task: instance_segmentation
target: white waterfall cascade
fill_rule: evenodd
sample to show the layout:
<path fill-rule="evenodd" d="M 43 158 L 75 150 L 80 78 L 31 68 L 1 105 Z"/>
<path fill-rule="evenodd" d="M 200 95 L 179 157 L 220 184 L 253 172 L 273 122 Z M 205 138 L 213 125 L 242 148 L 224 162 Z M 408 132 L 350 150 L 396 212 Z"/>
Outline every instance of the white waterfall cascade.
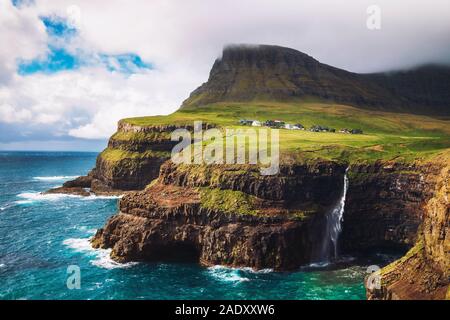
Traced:
<path fill-rule="evenodd" d="M 341 196 L 339 200 L 332 210 L 329 211 L 326 216 L 326 224 L 325 237 L 322 248 L 322 252 L 321 257 L 322 262 L 328 262 L 331 257 L 335 259 L 338 257 L 338 241 L 342 228 L 343 215 L 344 213 L 346 196 L 348 187 L 348 180 L 347 173 L 349 168 L 347 168 L 344 175 L 344 183 L 342 192 Z"/>

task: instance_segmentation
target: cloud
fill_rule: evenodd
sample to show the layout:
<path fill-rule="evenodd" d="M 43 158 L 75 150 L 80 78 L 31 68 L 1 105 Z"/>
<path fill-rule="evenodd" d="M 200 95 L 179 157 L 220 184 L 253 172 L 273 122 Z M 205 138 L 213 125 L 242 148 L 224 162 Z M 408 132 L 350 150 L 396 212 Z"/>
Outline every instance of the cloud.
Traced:
<path fill-rule="evenodd" d="M 107 138 L 115 129 L 117 121 L 124 117 L 173 113 L 189 93 L 207 79 L 209 70 L 224 45 L 232 43 L 275 44 L 292 47 L 311 55 L 323 62 L 357 72 L 368 72 L 404 68 L 430 62 L 450 63 L 450 3 L 446 0 L 434 0 L 432 4 L 420 0 L 402 1 L 378 0 L 382 15 L 381 30 L 373 31 L 366 28 L 366 8 L 374 2 L 367 0 L 322 0 L 310 1 L 282 0 L 275 2 L 270 0 L 208 1 L 197 0 L 181 1 L 154 0 L 150 1 L 138 0 L 128 3 L 117 0 L 103 1 L 81 0 L 38 0 L 15 7 L 7 0 L 0 0 L 0 111 L 0 125 L 15 125 L 25 132 L 47 131 L 54 138 L 70 136 L 82 139 Z M 75 64 L 63 64 L 71 56 Z"/>
<path fill-rule="evenodd" d="M 129 75 L 118 72 L 111 72 L 103 68 L 86 67 L 75 71 L 69 71 L 59 72 L 51 75 L 38 73 L 25 76 L 16 76 L 14 82 L 7 88 L 0 88 L 0 119 L 7 123 L 15 123 L 26 126 L 30 123 L 49 127 L 56 135 L 66 133 L 75 137 L 91 139 L 107 138 L 115 129 L 118 120 L 125 117 L 161 114 L 176 111 L 179 101 L 185 97 L 184 87 L 196 85 L 185 83 L 180 70 L 175 70 L 168 73 L 150 69 L 143 72 Z"/>
<path fill-rule="evenodd" d="M 20 9 L 14 6 L 10 1 L 4 0 L 0 0 L 0 67 L 0 86 L 5 86 L 13 79 L 16 68 L 16 60 L 19 58 L 30 59 L 40 55 L 44 54 L 47 48 L 47 35 L 45 31 L 45 27 L 41 20 L 37 17 L 34 11 L 26 7 Z"/>

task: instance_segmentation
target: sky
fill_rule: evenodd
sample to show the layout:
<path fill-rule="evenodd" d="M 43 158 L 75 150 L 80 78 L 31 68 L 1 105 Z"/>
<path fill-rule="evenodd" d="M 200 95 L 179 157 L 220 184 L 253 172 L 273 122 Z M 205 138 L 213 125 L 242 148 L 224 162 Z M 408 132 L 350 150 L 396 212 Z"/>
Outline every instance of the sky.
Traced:
<path fill-rule="evenodd" d="M 428 63 L 450 64 L 450 1 L 446 0 L 251 0 L 228 1 L 208 0 L 120 0 L 0 0 L 0 150 L 81 150 L 97 151 L 104 148 L 108 137 L 115 131 L 119 119 L 127 117 L 168 114 L 174 112 L 191 91 L 207 80 L 209 71 L 215 59 L 219 57 L 224 46 L 230 44 L 272 44 L 290 47 L 306 53 L 325 63 L 351 71 L 363 73 L 405 69 Z M 373 19 L 374 12 L 367 9 L 374 5 L 379 9 L 379 28 L 368 28 L 367 19 Z"/>

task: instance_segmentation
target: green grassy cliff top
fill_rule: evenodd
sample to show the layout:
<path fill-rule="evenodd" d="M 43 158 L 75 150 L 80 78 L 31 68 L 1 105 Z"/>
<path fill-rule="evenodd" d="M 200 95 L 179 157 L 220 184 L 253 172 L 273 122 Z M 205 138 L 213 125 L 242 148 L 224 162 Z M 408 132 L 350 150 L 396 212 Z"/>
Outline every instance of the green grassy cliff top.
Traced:
<path fill-rule="evenodd" d="M 363 130 L 364 134 L 352 134 L 280 129 L 280 147 L 283 154 L 292 154 L 299 158 L 313 158 L 338 159 L 347 161 L 360 160 L 389 159 L 402 159 L 406 161 L 428 158 L 450 147 L 450 121 L 424 116 L 366 110 L 342 105 L 313 102 L 283 103 L 274 102 L 255 102 L 251 103 L 220 103 L 199 107 L 185 108 L 167 116 L 144 117 L 124 119 L 129 124 L 140 126 L 151 126 L 176 124 L 183 125 L 188 124 L 192 125 L 194 121 L 201 121 L 218 125 L 223 128 L 239 128 L 239 119 L 247 119 L 263 121 L 273 119 L 278 119 L 292 124 L 299 123 L 308 128 L 314 125 L 328 126 L 338 131 L 343 128 L 358 128 Z"/>

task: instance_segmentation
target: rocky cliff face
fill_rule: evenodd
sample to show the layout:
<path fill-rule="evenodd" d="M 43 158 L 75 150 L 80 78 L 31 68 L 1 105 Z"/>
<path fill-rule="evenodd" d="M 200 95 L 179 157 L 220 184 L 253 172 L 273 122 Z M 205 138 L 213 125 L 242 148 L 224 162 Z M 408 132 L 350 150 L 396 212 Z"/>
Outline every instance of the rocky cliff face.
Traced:
<path fill-rule="evenodd" d="M 144 191 L 127 194 L 120 202 L 120 212 L 109 220 L 104 228 L 99 230 L 92 241 L 95 247 L 112 248 L 112 257 L 119 261 L 156 261 L 177 259 L 195 261 L 208 265 L 246 266 L 257 269 L 270 268 L 277 270 L 291 270 L 318 258 L 316 254 L 324 236 L 324 214 L 328 207 L 334 203 L 341 187 L 345 167 L 331 162 L 318 164 L 314 166 L 285 166 L 278 177 L 257 176 L 257 168 L 238 166 L 176 166 L 169 161 L 162 166 L 160 178 Z"/>
<path fill-rule="evenodd" d="M 87 175 L 65 183 L 62 187 L 53 189 L 48 191 L 50 193 L 68 193 L 84 195 L 89 195 L 89 191 L 98 194 L 121 194 L 127 191 L 144 189 L 151 181 L 158 177 L 160 168 L 163 163 L 170 158 L 171 151 L 178 141 L 171 141 L 171 132 L 177 129 L 182 128 L 191 131 L 194 129 L 192 124 L 184 125 L 160 125 L 144 126 L 134 125 L 122 120 L 119 122 L 117 131 L 109 140 L 107 148 L 97 157 L 95 168 Z M 203 129 L 208 129 L 215 126 L 204 122 Z"/>
<path fill-rule="evenodd" d="M 232 166 L 175 165 L 168 160 L 162 165 L 158 179 L 143 191 L 129 193 L 120 200 L 119 213 L 111 218 L 103 228 L 99 229 L 92 242 L 95 247 L 112 248 L 112 257 L 118 261 L 192 261 L 207 265 L 247 266 L 257 269 L 294 270 L 300 266 L 320 259 L 318 254 L 325 238 L 325 214 L 335 203 L 341 192 L 346 165 L 324 161 L 306 165 L 283 165 L 278 176 L 260 176 L 256 167 L 238 165 Z M 444 298 L 449 284 L 449 250 L 448 243 L 449 213 L 448 192 L 449 172 L 442 162 L 407 164 L 391 162 L 378 162 L 370 164 L 351 165 L 348 175 L 349 185 L 342 234 L 340 240 L 340 252 L 355 254 L 394 248 L 403 250 L 412 248 L 406 256 L 384 269 L 382 279 L 383 289 L 367 292 L 370 299 Z"/>
<path fill-rule="evenodd" d="M 423 219 L 423 205 L 427 199 L 432 198 L 435 179 L 426 179 L 427 174 L 439 172 L 439 166 L 427 164 L 406 164 L 402 163 L 378 161 L 370 165 L 360 164 L 353 165 L 349 173 L 350 182 L 344 216 L 344 223 L 342 235 L 342 249 L 349 252 L 370 252 L 382 249 L 391 250 L 404 250 L 411 247 L 415 243 L 418 228 Z"/>
<path fill-rule="evenodd" d="M 450 89 L 450 68 L 435 66 L 423 67 L 415 70 L 398 72 L 371 74 L 357 74 L 323 64 L 311 57 L 296 50 L 277 46 L 260 45 L 256 46 L 236 45 L 225 48 L 221 58 L 216 60 L 210 73 L 208 81 L 193 92 L 187 100 L 183 102 L 183 107 L 205 105 L 209 103 L 228 101 L 241 102 L 256 100 L 265 101 L 287 101 L 304 98 L 313 98 L 351 105 L 389 111 L 394 111 L 435 115 L 450 115 Z"/>
<path fill-rule="evenodd" d="M 442 164 L 438 170 L 428 171 L 426 179 L 432 181 L 430 193 L 422 208 L 423 219 L 414 247 L 402 258 L 387 266 L 381 270 L 381 288 L 370 289 L 366 292 L 369 299 L 449 299 L 450 267 L 450 239 L 449 235 L 450 227 L 450 166 L 447 157 L 441 158 Z"/>

